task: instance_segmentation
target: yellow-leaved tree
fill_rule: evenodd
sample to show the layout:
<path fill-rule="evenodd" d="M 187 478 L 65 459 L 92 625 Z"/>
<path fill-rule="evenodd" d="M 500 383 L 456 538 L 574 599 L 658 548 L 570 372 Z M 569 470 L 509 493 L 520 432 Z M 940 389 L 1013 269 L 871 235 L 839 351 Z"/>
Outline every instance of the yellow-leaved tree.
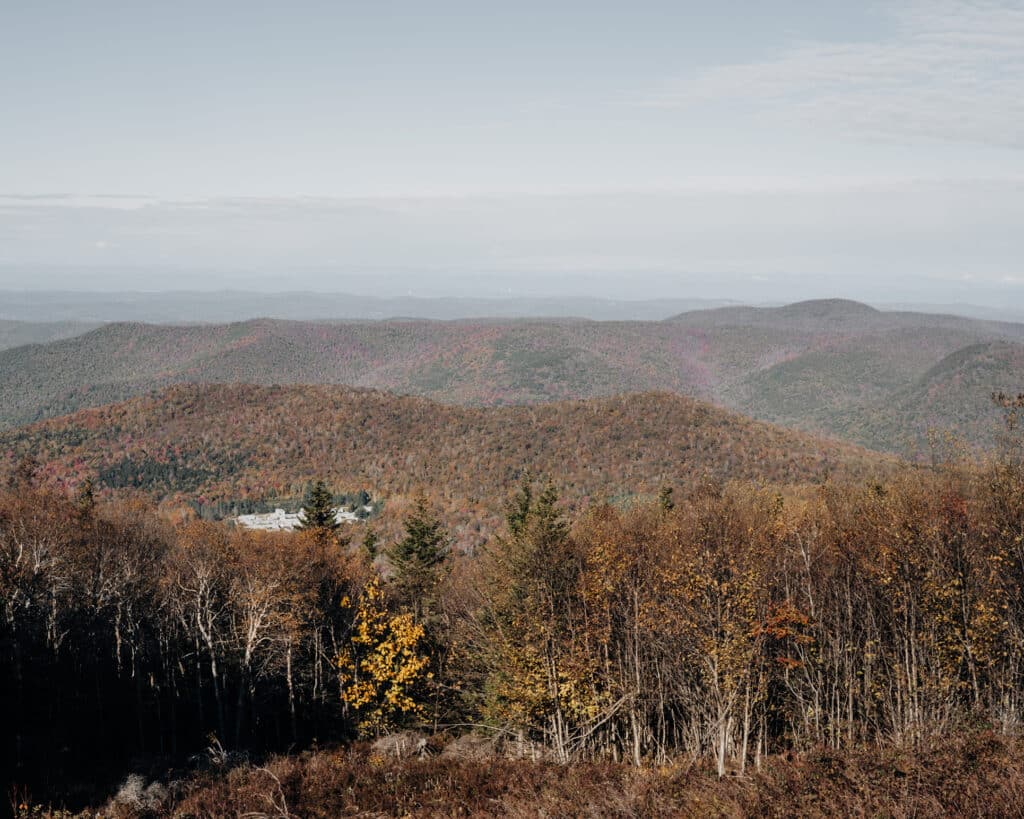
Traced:
<path fill-rule="evenodd" d="M 378 577 L 368 583 L 358 604 L 351 634 L 337 661 L 343 702 L 362 736 L 380 735 L 393 729 L 403 722 L 423 715 L 423 709 L 418 697 L 430 676 L 428 671 L 429 657 L 423 652 L 424 628 L 408 613 L 393 615 L 387 609 L 385 596 Z"/>

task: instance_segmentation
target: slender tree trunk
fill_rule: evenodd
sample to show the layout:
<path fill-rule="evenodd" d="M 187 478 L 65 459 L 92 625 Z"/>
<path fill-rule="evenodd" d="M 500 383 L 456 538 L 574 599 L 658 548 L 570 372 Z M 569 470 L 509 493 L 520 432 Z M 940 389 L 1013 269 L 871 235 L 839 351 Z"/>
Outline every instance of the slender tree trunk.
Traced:
<path fill-rule="evenodd" d="M 290 724 L 291 736 L 292 742 L 297 742 L 297 723 L 295 698 L 293 681 L 292 662 L 292 643 L 289 638 L 286 651 L 286 676 L 288 697 Z"/>
<path fill-rule="evenodd" d="M 750 700 L 750 687 L 748 681 L 746 687 L 744 702 L 743 728 L 740 759 L 741 773 L 745 773 L 747 761 L 748 745 L 750 730 L 751 707 Z"/>

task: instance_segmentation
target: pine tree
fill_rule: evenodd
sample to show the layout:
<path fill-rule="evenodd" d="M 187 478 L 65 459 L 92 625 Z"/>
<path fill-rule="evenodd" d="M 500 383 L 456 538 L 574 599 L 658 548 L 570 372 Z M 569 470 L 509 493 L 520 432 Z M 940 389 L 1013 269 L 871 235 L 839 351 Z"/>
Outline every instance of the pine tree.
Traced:
<path fill-rule="evenodd" d="M 515 520 L 510 516 L 508 522 L 513 539 L 506 547 L 520 578 L 527 578 L 530 583 L 540 582 L 548 584 L 552 595 L 556 597 L 565 577 L 576 571 L 567 545 L 569 526 L 558 505 L 558 493 L 552 482 L 548 481 L 540 493 L 535 496 L 529 491 L 522 491 L 523 505 L 516 509 L 523 515 Z"/>
<path fill-rule="evenodd" d="M 569 761 L 571 727 L 592 704 L 586 692 L 592 691 L 585 668 L 575 661 L 570 646 L 580 624 L 573 619 L 584 608 L 578 594 L 581 587 L 580 565 L 566 519 L 562 516 L 555 487 L 549 481 L 538 494 L 527 479 L 507 508 L 508 537 L 499 538 L 486 573 L 487 601 L 479 616 L 486 632 L 486 652 L 497 659 L 485 685 L 484 713 L 496 721 L 525 723 L 552 742 L 561 761 Z"/>
<path fill-rule="evenodd" d="M 433 602 L 433 595 L 440 577 L 441 571 L 449 552 L 447 535 L 439 520 L 431 514 L 426 498 L 421 494 L 417 499 L 413 510 L 404 523 L 406 533 L 404 538 L 393 545 L 386 552 L 394 571 L 392 583 L 400 602 L 415 612 L 418 617 L 424 617 L 429 611 Z"/>
<path fill-rule="evenodd" d="M 311 488 L 301 510 L 301 516 L 297 528 L 301 530 L 314 531 L 322 533 L 334 533 L 340 525 L 337 521 L 333 495 L 322 480 L 318 480 Z"/>
<path fill-rule="evenodd" d="M 664 512 L 671 512 L 675 507 L 675 503 L 673 499 L 673 487 L 669 485 L 663 485 L 659 493 L 658 500 L 659 508 Z"/>
<path fill-rule="evenodd" d="M 506 505 L 506 518 L 509 529 L 513 537 L 518 537 L 523 533 L 533 502 L 533 479 L 528 471 L 523 477 L 518 492 Z"/>

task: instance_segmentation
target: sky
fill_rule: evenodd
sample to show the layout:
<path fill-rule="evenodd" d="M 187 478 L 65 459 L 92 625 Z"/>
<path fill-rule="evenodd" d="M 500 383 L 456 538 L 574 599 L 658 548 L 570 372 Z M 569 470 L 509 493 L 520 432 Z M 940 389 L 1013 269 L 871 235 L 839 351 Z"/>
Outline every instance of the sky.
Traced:
<path fill-rule="evenodd" d="M 0 0 L 0 289 L 310 289 L 422 295 L 591 295 L 617 297 L 744 297 L 754 293 L 1024 304 L 1024 1 L 750 2 L 469 1 L 347 2 Z"/>

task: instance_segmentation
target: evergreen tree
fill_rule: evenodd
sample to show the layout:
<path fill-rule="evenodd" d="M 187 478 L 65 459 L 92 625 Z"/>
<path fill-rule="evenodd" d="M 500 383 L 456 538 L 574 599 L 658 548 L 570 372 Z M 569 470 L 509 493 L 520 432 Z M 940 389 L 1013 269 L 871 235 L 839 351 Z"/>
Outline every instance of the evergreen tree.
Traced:
<path fill-rule="evenodd" d="M 315 531 L 322 533 L 334 533 L 339 527 L 336 517 L 336 512 L 333 495 L 322 480 L 318 480 L 311 488 L 301 509 L 302 515 L 297 528 L 302 530 Z"/>
<path fill-rule="evenodd" d="M 362 544 L 362 548 L 367 558 L 371 563 L 376 559 L 378 552 L 378 543 L 379 539 L 377 533 L 372 529 L 368 529 L 364 537 Z"/>
<path fill-rule="evenodd" d="M 667 485 L 663 485 L 659 493 L 658 500 L 658 505 L 663 512 L 671 512 L 675 507 L 675 503 L 673 499 L 673 487 Z"/>
<path fill-rule="evenodd" d="M 523 533 L 533 502 L 533 479 L 528 471 L 523 477 L 518 492 L 506 505 L 506 520 L 510 531 L 513 537 L 518 537 Z"/>
<path fill-rule="evenodd" d="M 550 481 L 537 494 L 527 480 L 507 508 L 508 537 L 499 537 L 485 571 L 486 602 L 478 617 L 485 635 L 484 652 L 495 660 L 484 684 L 483 711 L 491 720 L 524 723 L 553 744 L 560 761 L 569 759 L 571 724 L 589 704 L 582 693 L 590 689 L 586 669 L 575 662 L 568 648 L 580 624 L 575 618 L 585 608 L 580 597 L 582 565 L 559 505 L 557 491 Z"/>
<path fill-rule="evenodd" d="M 417 499 L 413 510 L 404 523 L 406 533 L 404 538 L 390 547 L 386 553 L 394 571 L 392 583 L 401 604 L 411 609 L 421 618 L 428 614 L 433 604 L 433 596 L 445 561 L 449 552 L 448 537 L 439 520 L 431 513 L 425 496 L 420 495 Z"/>
<path fill-rule="evenodd" d="M 558 505 L 558 494 L 554 484 L 548 481 L 538 496 L 534 496 L 527 486 L 520 496 L 522 503 L 515 511 L 522 516 L 515 519 L 510 515 L 508 522 L 513 537 L 507 548 L 516 575 L 520 578 L 528 578 L 531 583 L 540 581 L 549 585 L 551 594 L 556 598 L 566 576 L 571 576 L 576 569 L 568 547 L 569 527 Z"/>

